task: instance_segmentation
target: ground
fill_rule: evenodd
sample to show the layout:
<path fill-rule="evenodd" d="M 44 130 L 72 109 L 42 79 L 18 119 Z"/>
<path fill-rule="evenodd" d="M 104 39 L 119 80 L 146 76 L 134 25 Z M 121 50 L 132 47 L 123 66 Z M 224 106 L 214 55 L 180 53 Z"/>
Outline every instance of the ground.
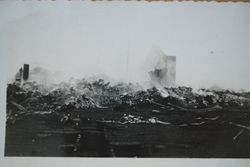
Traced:
<path fill-rule="evenodd" d="M 27 111 L 19 115 L 6 124 L 6 137 L 5 156 L 41 156 L 64 157 L 176 157 L 209 158 L 250 158 L 250 111 L 246 108 L 231 107 L 209 111 L 203 110 L 189 110 L 167 109 L 158 105 L 149 105 L 135 106 L 132 108 L 92 108 L 81 110 L 74 110 L 66 112 Z"/>

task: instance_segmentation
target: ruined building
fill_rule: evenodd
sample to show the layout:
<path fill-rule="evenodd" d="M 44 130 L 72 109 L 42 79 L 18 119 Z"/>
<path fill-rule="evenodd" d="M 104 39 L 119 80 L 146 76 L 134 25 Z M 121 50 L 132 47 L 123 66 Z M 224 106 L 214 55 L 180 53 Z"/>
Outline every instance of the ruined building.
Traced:
<path fill-rule="evenodd" d="M 24 81 L 28 80 L 29 76 L 29 64 L 24 64 L 23 69 L 23 79 Z"/>
<path fill-rule="evenodd" d="M 163 54 L 159 56 L 158 59 L 155 64 L 153 70 L 149 72 L 150 80 L 150 82 L 152 86 L 169 87 L 175 87 L 176 85 L 176 57 L 174 56 L 168 56 L 164 54 Z"/>
<path fill-rule="evenodd" d="M 15 81 L 18 83 L 22 84 L 23 82 L 28 80 L 29 78 L 29 64 L 25 64 L 24 63 L 23 68 L 20 68 L 15 77 Z"/>

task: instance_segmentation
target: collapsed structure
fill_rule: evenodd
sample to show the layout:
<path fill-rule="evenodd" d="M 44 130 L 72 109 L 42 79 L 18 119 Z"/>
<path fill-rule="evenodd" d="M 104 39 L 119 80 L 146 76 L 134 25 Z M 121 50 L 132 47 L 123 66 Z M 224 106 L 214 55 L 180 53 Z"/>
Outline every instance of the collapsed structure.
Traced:
<path fill-rule="evenodd" d="M 22 69 L 22 66 L 17 73 L 15 77 L 15 82 L 22 84 L 23 82 L 28 80 L 29 78 L 29 64 L 24 64 Z"/>
<path fill-rule="evenodd" d="M 161 54 L 158 58 L 158 60 L 157 60 L 153 70 L 149 72 L 150 80 L 150 82 L 152 86 L 169 87 L 175 87 L 176 85 L 176 57 L 174 56 L 168 56 L 164 54 Z"/>

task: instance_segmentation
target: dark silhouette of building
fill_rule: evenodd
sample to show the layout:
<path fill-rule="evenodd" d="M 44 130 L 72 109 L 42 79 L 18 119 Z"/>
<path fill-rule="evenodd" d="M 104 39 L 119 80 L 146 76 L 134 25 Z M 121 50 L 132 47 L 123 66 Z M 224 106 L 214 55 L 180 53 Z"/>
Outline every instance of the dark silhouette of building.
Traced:
<path fill-rule="evenodd" d="M 24 83 L 23 82 L 23 81 L 27 81 L 29 78 L 29 64 L 24 64 L 22 69 L 21 67 L 17 73 L 16 72 L 15 81 L 20 84 Z"/>
<path fill-rule="evenodd" d="M 29 64 L 24 64 L 23 69 L 23 79 L 24 81 L 28 80 L 29 76 Z"/>

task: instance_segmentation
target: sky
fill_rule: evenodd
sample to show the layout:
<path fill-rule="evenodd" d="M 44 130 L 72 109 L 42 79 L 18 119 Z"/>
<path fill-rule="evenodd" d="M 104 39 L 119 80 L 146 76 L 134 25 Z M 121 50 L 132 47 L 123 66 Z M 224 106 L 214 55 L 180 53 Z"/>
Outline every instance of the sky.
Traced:
<path fill-rule="evenodd" d="M 198 88 L 209 88 L 214 85 L 224 88 L 237 90 L 242 89 L 250 91 L 250 3 L 184 2 L 112 2 L 66 1 L 47 1 L 0 1 L 0 56 L 6 56 L 8 60 L 7 73 L 10 79 L 24 63 L 29 63 L 31 67 L 39 66 L 62 74 L 66 77 L 75 77 L 80 78 L 88 76 L 103 74 L 120 81 L 144 83 L 149 80 L 148 71 L 149 58 L 155 57 L 153 50 L 157 47 L 167 55 L 176 56 L 176 77 L 177 85 Z"/>

